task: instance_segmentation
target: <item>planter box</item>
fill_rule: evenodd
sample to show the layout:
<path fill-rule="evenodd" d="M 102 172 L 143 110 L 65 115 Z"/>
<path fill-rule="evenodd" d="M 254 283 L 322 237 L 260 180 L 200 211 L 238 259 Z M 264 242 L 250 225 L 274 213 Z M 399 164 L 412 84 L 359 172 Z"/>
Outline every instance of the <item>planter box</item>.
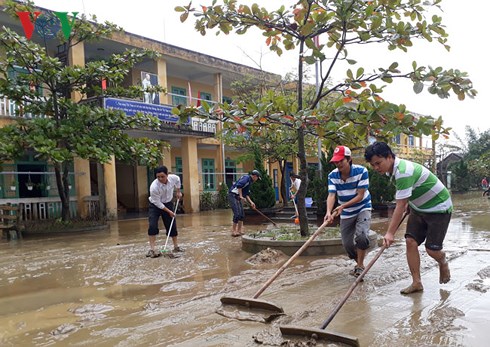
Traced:
<path fill-rule="evenodd" d="M 265 249 L 270 248 L 282 251 L 282 252 L 291 257 L 306 241 L 282 241 L 259 238 L 254 238 L 245 234 L 242 238 L 242 250 L 251 253 L 257 253 Z M 340 238 L 334 238 L 336 239 L 322 240 L 314 240 L 309 246 L 301 255 L 302 256 L 338 255 L 346 254 Z M 369 236 L 370 240 L 370 246 L 369 250 L 372 250 L 377 244 L 378 239 L 377 235 L 374 231 L 370 230 Z"/>
<path fill-rule="evenodd" d="M 265 215 L 270 217 L 271 216 L 275 216 L 277 212 L 281 211 L 282 209 L 282 207 L 278 208 L 277 207 L 273 207 L 271 208 L 267 208 L 259 209 L 259 211 L 263 213 Z M 255 215 L 259 216 L 260 214 L 254 210 L 250 208 L 245 208 L 244 211 L 245 215 Z"/>

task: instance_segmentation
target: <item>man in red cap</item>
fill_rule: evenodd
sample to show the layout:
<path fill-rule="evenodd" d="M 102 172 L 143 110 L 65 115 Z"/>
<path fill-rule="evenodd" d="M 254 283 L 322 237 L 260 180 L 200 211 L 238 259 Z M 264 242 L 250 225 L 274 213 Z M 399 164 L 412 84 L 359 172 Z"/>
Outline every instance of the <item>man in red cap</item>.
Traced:
<path fill-rule="evenodd" d="M 339 205 L 335 210 L 340 214 L 340 227 L 343 246 L 350 258 L 356 261 L 356 266 L 349 273 L 357 278 L 364 269 L 364 260 L 366 251 L 369 247 L 369 239 L 368 234 L 370 229 L 371 215 L 371 197 L 368 190 L 369 182 L 368 172 L 366 168 L 360 165 L 352 164 L 351 153 L 350 149 L 345 146 L 337 146 L 330 161 L 337 167 L 328 175 L 328 187 L 327 208 L 324 220 L 331 223 L 334 218 L 332 214 L 336 199 L 336 195 Z"/>

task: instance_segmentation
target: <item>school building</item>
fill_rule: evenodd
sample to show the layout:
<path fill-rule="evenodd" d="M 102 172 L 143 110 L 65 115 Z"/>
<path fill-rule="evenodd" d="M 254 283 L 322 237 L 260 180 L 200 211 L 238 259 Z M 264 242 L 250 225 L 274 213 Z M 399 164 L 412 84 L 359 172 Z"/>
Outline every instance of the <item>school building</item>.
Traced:
<path fill-rule="evenodd" d="M 125 81 L 125 85 L 161 85 L 168 93 L 145 93 L 142 98 L 133 100 L 112 98 L 104 98 L 103 106 L 122 109 L 130 116 L 132 112 L 140 111 L 153 114 L 161 120 L 161 127 L 156 131 L 134 131 L 132 135 L 156 138 L 168 144 L 162 150 L 164 157 L 162 164 L 181 177 L 184 196 L 184 208 L 186 213 L 199 212 L 200 193 L 215 192 L 222 181 L 229 186 L 239 176 L 252 170 L 254 163 L 238 163 L 236 159 L 242 152 L 224 145 L 215 135 L 220 128 L 219 122 L 191 119 L 188 124 L 178 125 L 177 120 L 169 111 L 177 105 L 199 105 L 201 101 L 212 102 L 226 102 L 232 99 L 231 83 L 249 76 L 264 75 L 263 71 L 126 32 L 121 32 L 95 42 L 82 42 L 69 50 L 55 38 L 45 41 L 52 56 L 57 56 L 68 64 L 82 66 L 90 61 L 103 59 L 114 53 L 122 52 L 127 49 L 142 48 L 150 49 L 161 54 L 160 58 L 141 62 L 132 68 Z M 151 168 L 120 162 L 113 157 L 112 161 L 101 166 L 87 160 L 76 159 L 72 165 L 70 193 L 72 215 L 86 217 L 97 204 L 99 193 L 104 192 L 108 218 L 118 218 L 122 213 L 144 211 L 148 208 L 148 188 L 154 177 Z M 31 151 L 19 160 L 2 163 L 0 169 L 0 203 L 24 203 L 24 218 L 33 219 L 57 218 L 61 207 L 54 178 L 54 169 L 49 162 L 39 161 Z M 0 127 L 13 121 L 17 117 L 36 117 L 19 111 L 22 106 L 0 95 Z M 264 163 L 276 191 L 276 200 L 280 201 L 279 188 L 281 174 L 277 163 Z M 25 35 L 20 21 L 0 10 L 0 24 Z M 297 172 L 299 164 L 295 157 L 286 164 L 285 180 L 289 185 L 289 172 Z M 266 79 L 280 83 L 281 76 L 265 72 Z M 43 38 L 35 32 L 30 40 L 41 43 Z M 314 154 L 307 161 L 312 165 L 318 165 L 318 160 Z M 6 1 L 0 0 L 1 9 Z"/>

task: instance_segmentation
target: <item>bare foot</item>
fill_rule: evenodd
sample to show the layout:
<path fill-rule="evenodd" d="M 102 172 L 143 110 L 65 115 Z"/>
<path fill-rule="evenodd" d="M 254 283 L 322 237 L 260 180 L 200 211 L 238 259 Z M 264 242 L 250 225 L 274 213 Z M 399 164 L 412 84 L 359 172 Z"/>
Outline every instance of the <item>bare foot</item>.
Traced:
<path fill-rule="evenodd" d="M 406 295 L 414 293 L 423 291 L 423 287 L 421 284 L 417 285 L 411 284 L 411 285 L 401 290 L 400 289 L 400 293 Z"/>
<path fill-rule="evenodd" d="M 439 264 L 440 275 L 440 279 L 439 281 L 441 285 L 450 281 L 450 272 L 449 267 L 447 261 L 443 261 L 445 262 L 441 264 Z"/>

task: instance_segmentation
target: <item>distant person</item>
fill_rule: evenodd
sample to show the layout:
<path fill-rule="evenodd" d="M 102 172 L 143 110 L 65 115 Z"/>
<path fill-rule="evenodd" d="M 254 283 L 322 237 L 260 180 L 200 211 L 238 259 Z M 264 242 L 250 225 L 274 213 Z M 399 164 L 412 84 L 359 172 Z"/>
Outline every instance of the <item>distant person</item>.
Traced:
<path fill-rule="evenodd" d="M 368 189 L 369 183 L 369 178 L 367 169 L 363 166 L 354 164 L 352 162 L 350 149 L 345 146 L 337 146 L 334 151 L 334 155 L 330 161 L 337 167 L 328 176 L 328 186 L 327 207 L 324 221 L 330 223 L 334 221 L 333 211 L 337 197 L 339 205 L 336 209 L 340 216 L 340 228 L 343 246 L 350 258 L 356 261 L 355 268 L 348 273 L 357 277 L 364 271 L 364 261 L 366 253 L 370 243 L 369 238 L 369 233 L 371 221 L 371 212 L 372 206 L 370 193 Z"/>
<path fill-rule="evenodd" d="M 489 187 L 489 183 L 487 177 L 483 177 L 482 181 L 481 182 L 481 186 L 483 190 L 487 190 Z"/>
<path fill-rule="evenodd" d="M 158 221 L 161 216 L 167 233 L 171 237 L 174 247 L 172 252 L 181 252 L 185 251 L 178 245 L 177 237 L 178 233 L 175 219 L 172 224 L 172 219 L 175 218 L 174 209 L 174 205 L 172 201 L 175 190 L 177 199 L 182 199 L 180 176 L 173 174 L 168 174 L 168 170 L 166 166 L 162 166 L 155 169 L 156 179 L 150 184 L 149 209 L 149 225 L 148 230 L 150 249 L 146 256 L 153 258 L 160 256 L 160 251 L 155 249 L 156 245 L 156 237 L 159 233 Z M 171 223 L 173 228 L 169 231 Z"/>
<path fill-rule="evenodd" d="M 449 191 L 435 175 L 422 165 L 396 157 L 389 146 L 383 142 L 375 142 L 365 149 L 365 158 L 378 173 L 388 175 L 395 180 L 396 192 L 396 206 L 386 233 L 384 237 L 384 246 L 389 247 L 394 241 L 394 236 L 405 212 L 409 208 L 410 212 L 405 233 L 406 251 L 407 260 L 412 278 L 412 283 L 400 291 L 401 294 L 410 294 L 423 291 L 420 270 L 420 258 L 418 246 L 425 242 L 426 251 L 439 265 L 440 274 L 439 283 L 447 283 L 450 279 L 450 272 L 445 253 L 442 251 L 444 238 L 447 232 L 453 207 Z"/>
<path fill-rule="evenodd" d="M 300 188 L 301 184 L 301 180 L 299 175 L 298 174 L 292 173 L 290 176 L 291 181 L 290 192 L 290 199 L 297 203 L 297 194 Z M 295 215 L 294 215 L 290 218 L 299 218 L 295 210 Z"/>
<path fill-rule="evenodd" d="M 243 201 L 248 201 L 251 207 L 255 209 L 255 203 L 251 200 L 250 195 L 250 188 L 251 184 L 262 178 L 259 170 L 253 170 L 250 174 L 244 175 L 233 184 L 230 188 L 228 193 L 228 197 L 233 214 L 233 219 L 232 236 L 237 237 L 243 235 L 243 226 L 244 214 Z"/>

